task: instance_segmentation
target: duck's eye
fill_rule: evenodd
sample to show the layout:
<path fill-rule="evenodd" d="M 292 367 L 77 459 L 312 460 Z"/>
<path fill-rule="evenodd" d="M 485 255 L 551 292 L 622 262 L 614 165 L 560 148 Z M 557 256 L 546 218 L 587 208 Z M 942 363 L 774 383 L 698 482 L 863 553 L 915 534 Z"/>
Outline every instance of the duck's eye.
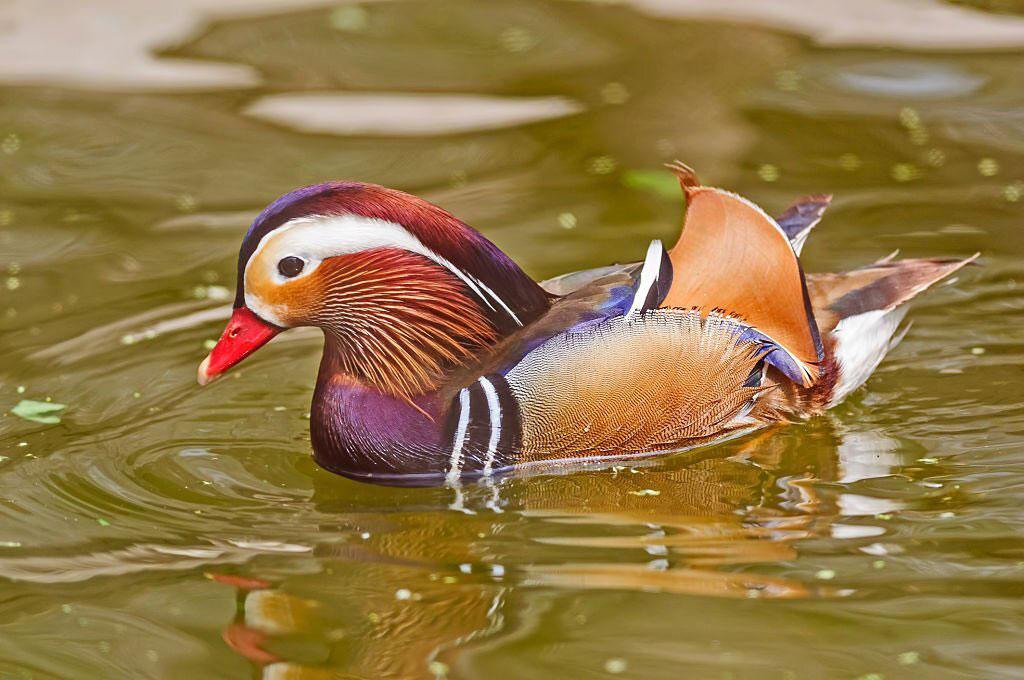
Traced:
<path fill-rule="evenodd" d="M 289 256 L 282 259 L 278 262 L 278 269 L 281 275 L 285 277 L 290 278 L 297 276 L 303 270 L 305 263 L 301 258 L 293 256 Z"/>

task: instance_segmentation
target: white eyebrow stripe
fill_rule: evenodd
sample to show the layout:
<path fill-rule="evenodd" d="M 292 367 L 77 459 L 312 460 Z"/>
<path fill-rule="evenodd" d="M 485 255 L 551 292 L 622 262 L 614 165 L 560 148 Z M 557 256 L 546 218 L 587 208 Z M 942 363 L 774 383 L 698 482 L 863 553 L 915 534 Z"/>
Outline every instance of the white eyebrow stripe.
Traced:
<path fill-rule="evenodd" d="M 490 420 L 490 434 L 483 473 L 484 477 L 492 474 L 493 465 L 501 435 L 501 422 L 502 414 L 499 397 L 492 383 L 486 377 L 482 376 L 478 379 L 486 397 Z"/>
<path fill-rule="evenodd" d="M 486 285 L 425 245 L 402 225 L 391 221 L 350 214 L 328 216 L 316 215 L 295 218 L 264 235 L 246 264 L 244 274 L 264 250 L 270 251 L 270 276 L 280 282 L 284 281 L 277 272 L 276 264 L 279 259 L 288 255 L 301 257 L 310 263 L 298 277 L 306 276 L 315 271 L 321 261 L 329 257 L 348 254 L 379 247 L 391 247 L 403 249 L 423 256 L 448 270 L 458 278 L 491 310 L 499 311 L 491 301 L 496 301 L 501 307 L 519 326 L 523 325 L 511 308 Z M 262 306 L 258 301 L 253 303 L 258 307 Z"/>
<path fill-rule="evenodd" d="M 445 480 L 450 484 L 457 484 L 460 480 L 463 455 L 462 455 L 470 418 L 470 396 L 468 388 L 463 388 L 459 394 L 459 417 L 454 437 L 453 447 L 450 458 L 450 466 Z"/>
<path fill-rule="evenodd" d="M 659 276 L 664 248 L 660 240 L 653 240 L 649 245 L 643 266 L 641 271 L 639 283 L 630 307 L 626 314 L 627 317 L 634 314 L 642 309 L 652 286 L 656 284 Z"/>

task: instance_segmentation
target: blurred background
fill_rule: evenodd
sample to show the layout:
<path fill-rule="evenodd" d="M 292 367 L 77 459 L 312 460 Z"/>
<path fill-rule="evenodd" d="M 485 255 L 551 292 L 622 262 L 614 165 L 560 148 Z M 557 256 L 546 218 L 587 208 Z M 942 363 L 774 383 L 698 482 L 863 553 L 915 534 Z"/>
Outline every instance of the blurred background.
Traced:
<path fill-rule="evenodd" d="M 1024 234 L 1024 4 L 1018 0 L 620 0 L 402 0 L 352 3 L 305 0 L 6 0 L 0 14 L 0 678 L 861 678 L 1016 678 L 1024 674 L 1024 514 Z M 852 268 L 900 248 L 904 256 L 982 256 L 983 263 L 914 303 L 912 331 L 862 392 L 826 417 L 640 467 L 582 471 L 469 488 L 465 513 L 452 510 L 451 490 L 373 488 L 318 470 L 309 458 L 308 405 L 321 341 L 313 334 L 286 336 L 211 389 L 194 386 L 195 367 L 220 332 L 234 288 L 234 263 L 243 230 L 265 203 L 296 186 L 337 178 L 377 182 L 425 196 L 480 229 L 536 277 L 641 257 L 650 238 L 675 241 L 682 209 L 677 186 L 661 165 L 677 157 L 696 168 L 706 183 L 738 191 L 776 213 L 801 193 L 833 192 L 836 200 L 804 252 L 808 272 Z"/>

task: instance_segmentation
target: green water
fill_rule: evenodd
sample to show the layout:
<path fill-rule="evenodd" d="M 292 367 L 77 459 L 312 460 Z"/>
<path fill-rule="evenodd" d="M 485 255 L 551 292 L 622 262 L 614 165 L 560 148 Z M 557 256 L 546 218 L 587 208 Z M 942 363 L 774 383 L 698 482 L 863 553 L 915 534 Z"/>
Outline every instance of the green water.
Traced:
<path fill-rule="evenodd" d="M 805 17 L 774 24 L 759 13 L 719 21 L 697 3 L 445 2 L 348 5 L 272 2 L 133 3 L 107 0 L 86 13 L 43 1 L 2 24 L 21 41 L 0 63 L 0 451 L 0 678 L 919 678 L 1007 678 L 1024 676 L 1024 159 L 1024 17 L 1015 3 L 916 3 L 920 18 L 879 11 L 841 41 L 825 34 L 857 18 L 799 3 Z M 660 165 L 678 156 L 698 169 L 705 181 L 741 192 L 776 212 L 799 193 L 835 192 L 836 202 L 804 252 L 808 271 L 851 268 L 900 248 L 905 256 L 963 256 L 981 250 L 983 263 L 915 302 L 910 333 L 863 390 L 828 416 L 638 468 L 584 471 L 465 488 L 467 513 L 450 509 L 452 490 L 376 488 L 319 471 L 309 458 L 308 407 L 320 347 L 316 334 L 287 334 L 209 389 L 195 386 L 195 368 L 221 329 L 240 236 L 260 207 L 292 187 L 333 178 L 370 180 L 424 195 L 481 229 L 537 277 L 641 257 L 650 238 L 674 239 L 681 206 Z M 375 94 L 369 117 L 343 102 L 324 113 L 285 97 L 311 92 Z M 36 423 L 8 413 L 21 399 L 65 403 L 59 424 Z M 930 36 L 935 45 L 901 44 L 885 22 L 905 23 L 904 36 Z M 499 119 L 520 101 L 525 99 L 534 119 Z M 962 13 L 936 27 L 934 11 Z"/>

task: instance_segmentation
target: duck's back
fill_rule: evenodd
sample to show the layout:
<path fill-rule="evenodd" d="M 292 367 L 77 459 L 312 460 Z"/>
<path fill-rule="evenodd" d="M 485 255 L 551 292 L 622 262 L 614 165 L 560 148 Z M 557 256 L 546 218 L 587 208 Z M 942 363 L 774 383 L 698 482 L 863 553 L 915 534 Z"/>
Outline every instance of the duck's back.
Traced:
<path fill-rule="evenodd" d="M 899 305 L 965 264 L 964 260 L 884 260 L 852 272 L 804 276 L 798 257 L 800 247 L 828 204 L 828 196 L 810 196 L 797 202 L 776 221 L 740 197 L 699 186 L 690 175 L 680 177 L 688 196 L 688 212 L 682 239 L 670 252 L 654 242 L 644 263 L 573 273 L 545 283 L 546 289 L 561 296 L 545 317 L 506 344 L 488 369 L 508 389 L 518 408 L 518 464 L 571 459 L 635 456 L 698 446 L 773 423 L 812 415 L 832 406 L 863 383 L 900 336 L 896 332 L 904 311 Z"/>

